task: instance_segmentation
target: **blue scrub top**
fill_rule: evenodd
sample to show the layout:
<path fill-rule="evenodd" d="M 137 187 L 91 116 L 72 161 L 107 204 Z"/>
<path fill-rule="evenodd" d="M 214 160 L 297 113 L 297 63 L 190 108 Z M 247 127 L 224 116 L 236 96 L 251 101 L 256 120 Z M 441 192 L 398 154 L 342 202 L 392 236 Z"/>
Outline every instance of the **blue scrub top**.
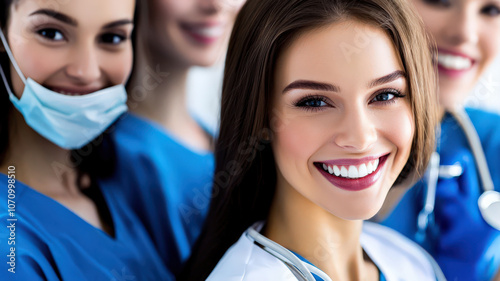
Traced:
<path fill-rule="evenodd" d="M 13 216 L 8 216 L 13 209 L 8 209 L 8 177 L 0 172 L 0 220 L 3 224 L 0 228 L 1 258 L 0 280 L 73 280 L 108 280 L 112 281 L 123 280 L 174 280 L 163 263 L 150 237 L 137 216 L 125 202 L 124 195 L 132 190 L 119 189 L 101 183 L 99 188 L 109 210 L 114 228 L 114 237 L 91 225 L 61 204 L 18 181 L 15 182 L 15 203 Z M 15 273 L 9 272 L 11 258 L 6 255 L 14 256 Z M 8 244 L 8 237 L 14 237 L 14 243 Z M 11 254 L 11 247 L 15 247 L 14 254 Z M 7 228 L 11 223 L 15 224 L 13 228 Z M 142 204 L 144 208 L 148 208 L 148 204 Z M 18 220 L 8 221 L 13 218 Z"/>
<path fill-rule="evenodd" d="M 437 227 L 431 229 L 424 241 L 417 241 L 417 217 L 423 206 L 425 183 L 421 181 L 408 191 L 394 210 L 382 223 L 397 230 L 406 236 L 425 247 L 434 257 L 440 265 L 448 280 L 491 280 L 496 272 L 500 269 L 500 232 L 487 225 L 480 215 L 477 201 L 482 190 L 479 176 L 474 158 L 466 137 L 461 127 L 451 115 L 446 114 L 441 123 L 440 160 L 440 165 L 451 165 L 459 162 L 464 170 L 461 176 L 451 179 L 440 179 L 438 182 L 434 215 Z M 480 138 L 496 191 L 500 191 L 500 116 L 495 114 L 475 109 L 466 109 L 468 114 Z"/>
<path fill-rule="evenodd" d="M 132 197 L 128 198 L 133 208 L 139 215 L 154 240 L 160 254 L 171 272 L 178 273 L 182 263 L 190 256 L 192 246 L 200 234 L 203 223 L 207 213 L 211 196 L 214 167 L 214 156 L 212 151 L 194 151 L 186 147 L 173 136 L 157 124 L 132 114 L 126 114 L 117 122 L 113 136 L 116 146 L 118 161 L 117 174 L 110 180 L 111 184 L 140 190 L 136 196 L 141 197 L 146 194 L 153 194 L 158 199 L 154 207 L 142 209 L 135 203 L 138 198 Z M 143 198 L 138 201 L 146 200 Z"/>

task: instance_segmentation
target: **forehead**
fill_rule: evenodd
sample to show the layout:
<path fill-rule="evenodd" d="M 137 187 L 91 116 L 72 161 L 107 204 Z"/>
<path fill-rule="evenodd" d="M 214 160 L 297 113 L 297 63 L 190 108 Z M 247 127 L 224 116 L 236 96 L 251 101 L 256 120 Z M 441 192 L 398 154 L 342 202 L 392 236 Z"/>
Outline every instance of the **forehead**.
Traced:
<path fill-rule="evenodd" d="M 135 0 L 20 0 L 14 2 L 11 11 L 11 16 L 14 15 L 30 16 L 31 13 L 41 9 L 48 9 L 56 12 L 61 13 L 74 19 L 79 23 L 87 25 L 100 25 L 103 23 L 124 19 L 132 19 L 133 17 L 135 5 Z"/>
<path fill-rule="evenodd" d="M 277 63 L 276 72 L 278 83 L 287 84 L 297 79 L 303 79 L 335 83 L 340 86 L 354 82 L 370 81 L 398 70 L 404 70 L 401 63 L 400 58 L 392 42 L 383 30 L 357 21 L 348 20 L 348 21 L 339 22 L 307 32 L 298 37 L 280 56 Z"/>

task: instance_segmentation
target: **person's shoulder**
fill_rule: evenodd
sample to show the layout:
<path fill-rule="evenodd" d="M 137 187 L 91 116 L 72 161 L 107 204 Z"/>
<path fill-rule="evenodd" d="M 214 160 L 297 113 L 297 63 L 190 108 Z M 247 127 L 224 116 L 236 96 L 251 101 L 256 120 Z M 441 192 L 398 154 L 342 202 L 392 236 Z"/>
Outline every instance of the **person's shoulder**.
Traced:
<path fill-rule="evenodd" d="M 466 108 L 466 111 L 474 126 L 480 135 L 484 131 L 496 131 L 500 125 L 500 114 L 494 112 L 481 109 L 471 108 Z"/>
<path fill-rule="evenodd" d="M 247 236 L 245 232 L 236 243 L 232 245 L 224 255 L 207 279 L 209 281 L 223 280 L 234 281 L 247 281 L 260 280 L 258 281 L 273 280 L 295 281 L 297 280 L 289 269 L 282 262 L 252 242 Z"/>
<path fill-rule="evenodd" d="M 363 226 L 363 231 L 361 237 L 361 243 L 364 249 L 374 262 L 387 277 L 392 276 L 391 279 L 400 280 L 396 278 L 404 277 L 403 280 L 435 280 L 435 275 L 434 270 L 430 261 L 424 250 L 418 245 L 398 232 L 392 229 L 375 223 L 365 222 Z M 405 279 L 406 276 L 412 276 L 412 279 Z"/>

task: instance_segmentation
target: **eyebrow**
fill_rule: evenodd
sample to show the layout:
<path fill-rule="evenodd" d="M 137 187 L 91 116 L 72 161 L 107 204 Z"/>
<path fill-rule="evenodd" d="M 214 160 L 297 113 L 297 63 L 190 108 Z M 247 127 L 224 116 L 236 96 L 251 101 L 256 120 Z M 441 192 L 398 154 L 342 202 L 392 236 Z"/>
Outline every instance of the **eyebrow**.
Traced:
<path fill-rule="evenodd" d="M 369 84 L 370 89 L 371 88 L 388 83 L 389 83 L 396 80 L 400 78 L 405 78 L 406 80 L 406 74 L 404 71 L 398 70 L 391 73 L 380 78 L 378 78 L 373 81 Z"/>
<path fill-rule="evenodd" d="M 40 14 L 48 16 L 72 26 L 77 26 L 78 24 L 76 20 L 64 14 L 63 14 L 51 9 L 40 9 L 30 14 L 30 16 L 34 15 L 38 15 Z M 133 21 L 129 19 L 121 19 L 123 20 L 118 20 L 107 24 L 102 27 L 105 29 L 107 29 L 122 25 L 131 24 L 133 24 Z"/>
<path fill-rule="evenodd" d="M 307 80 L 298 80 L 293 82 L 286 86 L 282 93 L 285 94 L 285 93 L 294 89 L 306 89 L 315 90 L 336 92 L 340 92 L 340 87 L 333 84 L 319 82 Z M 392 73 L 376 79 L 369 83 L 369 87 L 371 88 L 391 82 L 396 80 L 402 77 L 406 79 L 406 72 L 399 70 Z"/>
<path fill-rule="evenodd" d="M 54 10 L 48 9 L 40 9 L 30 14 L 30 16 L 36 15 L 40 14 L 48 16 L 73 26 L 77 26 L 77 21 L 74 19 L 68 16 L 58 12 Z"/>
<path fill-rule="evenodd" d="M 325 91 L 339 92 L 340 91 L 339 87 L 336 86 L 331 84 L 312 81 L 306 80 L 297 80 L 288 85 L 283 91 L 283 94 L 294 89 L 307 89 Z"/>
<path fill-rule="evenodd" d="M 133 20 L 127 19 L 121 19 L 123 20 L 118 20 L 107 24 L 102 27 L 105 29 L 107 29 L 112 28 L 118 26 L 130 24 L 133 24 Z"/>

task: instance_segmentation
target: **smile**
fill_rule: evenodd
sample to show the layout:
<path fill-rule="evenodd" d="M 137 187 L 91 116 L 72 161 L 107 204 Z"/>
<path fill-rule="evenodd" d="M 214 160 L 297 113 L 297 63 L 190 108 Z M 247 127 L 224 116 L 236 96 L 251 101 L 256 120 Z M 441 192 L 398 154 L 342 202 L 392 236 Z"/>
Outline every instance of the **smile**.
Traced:
<path fill-rule="evenodd" d="M 81 96 L 89 94 L 95 92 L 99 90 L 98 88 L 86 89 L 80 89 L 72 88 L 74 89 L 66 88 L 56 87 L 48 86 L 43 85 L 47 88 L 53 91 L 63 95 L 72 96 Z"/>
<path fill-rule="evenodd" d="M 225 31 L 225 25 L 221 23 L 216 24 L 182 24 L 181 27 L 189 36 L 199 43 L 205 44 L 209 44 L 213 43 L 219 39 L 223 35 Z"/>
<path fill-rule="evenodd" d="M 369 157 L 361 159 L 350 159 L 319 162 L 314 163 L 315 166 L 323 176 L 335 186 L 345 190 L 353 191 L 357 191 L 365 189 L 371 186 L 380 178 L 381 170 L 385 163 L 389 155 L 388 153 L 380 157 Z"/>
<path fill-rule="evenodd" d="M 378 167 L 379 163 L 379 159 L 375 159 L 377 160 L 370 161 L 357 166 L 354 165 L 344 166 L 331 165 L 323 164 L 323 170 L 338 177 L 349 178 L 354 178 L 352 179 L 360 178 L 364 177 L 374 172 Z"/>
<path fill-rule="evenodd" d="M 438 57 L 438 65 L 447 69 L 454 70 L 465 70 L 471 68 L 472 64 L 473 64 L 471 59 L 460 56 L 448 54 L 439 54 Z"/>

